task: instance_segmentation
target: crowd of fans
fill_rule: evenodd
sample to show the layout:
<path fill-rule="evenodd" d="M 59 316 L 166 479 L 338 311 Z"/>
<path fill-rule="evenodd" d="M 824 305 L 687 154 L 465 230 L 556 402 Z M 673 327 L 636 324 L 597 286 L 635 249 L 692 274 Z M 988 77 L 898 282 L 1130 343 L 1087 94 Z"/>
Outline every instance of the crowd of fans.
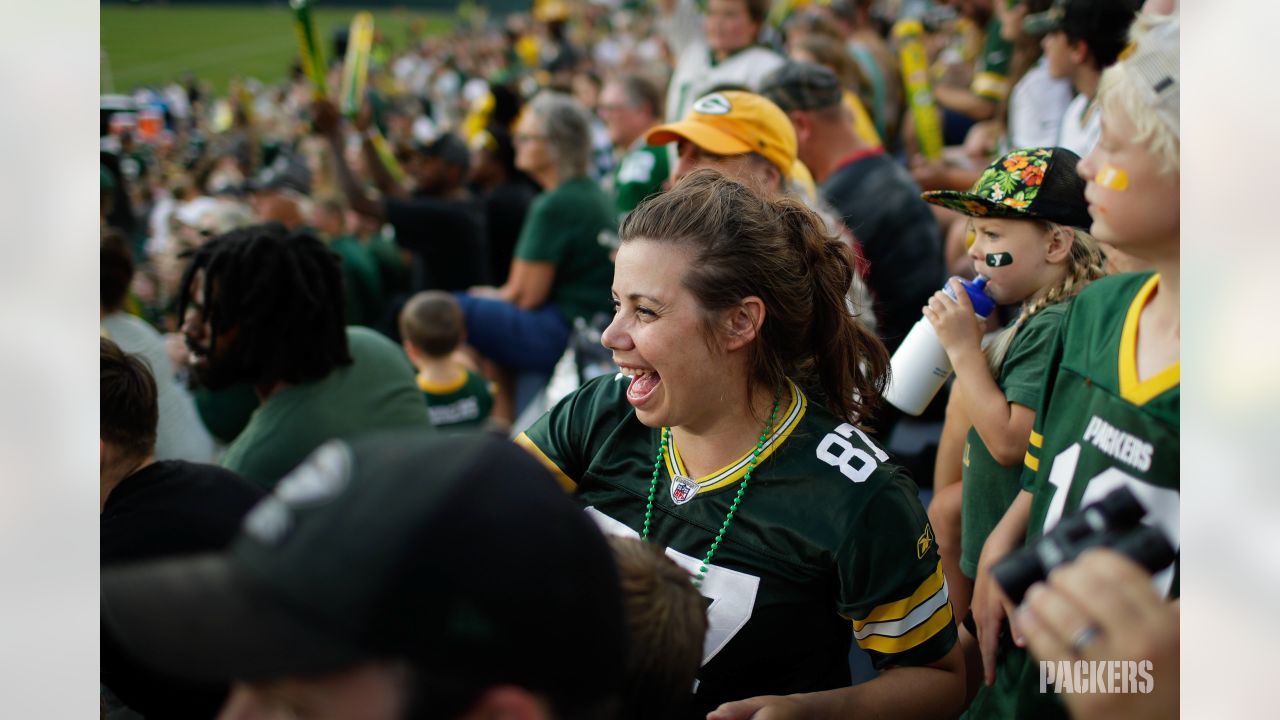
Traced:
<path fill-rule="evenodd" d="M 297 63 L 280 83 L 240 77 L 221 95 L 194 77 L 103 99 L 101 131 L 101 376 L 102 690 L 104 718 L 842 718 L 874 713 L 911 717 L 1166 717 L 1178 707 L 1178 566 L 1153 576 L 1118 553 L 1100 549 L 1064 565 L 1014 607 L 991 572 L 1001 560 L 1110 488 L 1130 486 L 1177 549 L 1179 86 L 1177 2 L 1125 0 L 582 0 L 537 0 L 529 13 L 491 19 L 473 12 L 447 36 L 375 34 L 365 98 L 344 113 L 337 101 L 347 34 L 333 36 L 324 97 Z M 934 329 L 956 377 L 917 419 L 883 401 L 893 354 L 919 320 Z M 1037 677 L 1037 660 L 1151 660 L 1155 692 L 1134 697 L 1053 695 Z M 906 92 L 898 22 L 919 20 L 931 98 Z M 981 276 L 999 311 L 978 319 L 959 280 Z M 921 112 L 935 113 L 944 149 L 930 152 Z"/>

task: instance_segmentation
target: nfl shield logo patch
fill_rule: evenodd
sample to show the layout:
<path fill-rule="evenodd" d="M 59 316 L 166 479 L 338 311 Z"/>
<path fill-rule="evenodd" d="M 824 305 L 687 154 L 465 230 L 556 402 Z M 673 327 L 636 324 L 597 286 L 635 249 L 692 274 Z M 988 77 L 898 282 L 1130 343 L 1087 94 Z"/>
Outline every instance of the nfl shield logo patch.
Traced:
<path fill-rule="evenodd" d="M 678 505 L 686 504 L 697 492 L 699 488 L 691 479 L 677 474 L 673 479 L 670 488 L 670 494 L 673 501 Z"/>

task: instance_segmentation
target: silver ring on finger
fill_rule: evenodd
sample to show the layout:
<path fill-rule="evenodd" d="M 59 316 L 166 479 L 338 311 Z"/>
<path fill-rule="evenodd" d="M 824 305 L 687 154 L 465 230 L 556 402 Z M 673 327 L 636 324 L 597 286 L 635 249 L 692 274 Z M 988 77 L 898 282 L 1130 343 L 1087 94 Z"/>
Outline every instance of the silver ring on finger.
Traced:
<path fill-rule="evenodd" d="M 1090 623 L 1082 628 L 1072 637 L 1071 644 L 1072 651 L 1078 656 L 1082 655 L 1083 651 L 1101 634 L 1101 630 L 1097 625 Z"/>

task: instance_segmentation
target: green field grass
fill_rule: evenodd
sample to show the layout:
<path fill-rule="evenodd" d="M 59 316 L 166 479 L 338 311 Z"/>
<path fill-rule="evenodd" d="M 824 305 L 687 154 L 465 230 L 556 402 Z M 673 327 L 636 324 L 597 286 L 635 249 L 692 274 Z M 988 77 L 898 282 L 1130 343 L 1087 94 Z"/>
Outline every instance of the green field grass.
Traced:
<path fill-rule="evenodd" d="M 105 5 L 101 6 L 101 44 L 106 56 L 102 77 L 102 91 L 127 92 L 140 85 L 159 85 L 189 72 L 210 83 L 216 93 L 224 93 L 231 76 L 254 77 L 269 83 L 285 77 L 290 63 L 298 54 L 291 13 L 284 2 L 272 5 L 240 7 L 170 7 Z M 447 32 L 453 23 L 452 15 L 381 9 L 374 12 L 375 23 L 397 50 L 405 47 L 411 21 L 423 20 L 427 34 Z M 331 51 L 330 39 L 334 30 L 348 26 L 357 6 L 343 8 L 325 7 L 314 11 L 317 32 L 328 55 Z"/>

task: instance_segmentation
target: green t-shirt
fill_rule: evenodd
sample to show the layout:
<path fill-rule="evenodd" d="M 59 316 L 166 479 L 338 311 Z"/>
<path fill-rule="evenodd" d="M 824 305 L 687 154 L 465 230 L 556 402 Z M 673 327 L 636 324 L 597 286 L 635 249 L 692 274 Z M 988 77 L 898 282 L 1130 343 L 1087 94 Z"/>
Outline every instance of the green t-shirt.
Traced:
<path fill-rule="evenodd" d="M 366 247 L 374 260 L 380 276 L 380 284 L 385 297 L 389 298 L 409 291 L 411 286 L 411 275 L 410 268 L 402 255 L 403 251 L 392 238 L 377 234 L 369 239 Z"/>
<path fill-rule="evenodd" d="M 247 425 L 254 412 L 260 404 L 260 400 L 252 384 L 246 382 L 236 384 L 216 390 L 199 387 L 193 391 L 197 409 L 203 422 L 208 430 L 223 443 L 231 443 Z"/>
<path fill-rule="evenodd" d="M 1138 319 L 1159 278 L 1149 273 L 1130 273 L 1102 278 L 1083 290 L 1071 305 L 1046 367 L 1045 388 L 1028 448 L 1022 479 L 1023 488 L 1033 493 L 1027 539 L 1035 539 L 1082 506 L 1100 499 L 1117 487 L 1127 486 L 1147 509 L 1144 522 L 1161 528 L 1176 549 L 1179 544 L 1180 367 L 1177 363 L 1140 383 L 1137 378 L 1136 347 Z M 1039 667 L 1035 659 L 1007 643 L 997 663 L 995 688 L 981 688 L 966 716 L 974 718 L 1065 717 L 1065 711 L 1055 694 L 1039 692 Z M 1179 561 L 1155 576 L 1153 582 L 1159 590 L 1177 597 Z"/>
<path fill-rule="evenodd" d="M 613 205 L 608 197 L 591 178 L 579 177 L 566 182 L 534 199 L 514 250 L 514 256 L 520 260 L 552 263 L 556 268 L 550 297 L 570 325 L 577 316 L 590 320 L 595 313 L 611 313 L 612 306 L 610 290 L 614 268 L 608 254 L 617 243 Z"/>
<path fill-rule="evenodd" d="M 375 331 L 355 326 L 346 328 L 353 364 L 336 369 L 321 380 L 287 387 L 272 395 L 254 412 L 248 424 L 228 449 L 221 463 L 268 491 L 316 447 L 331 438 L 346 438 L 381 429 L 416 428 L 429 431 L 431 427 L 421 394 L 414 384 L 414 370 L 399 347 Z"/>
<path fill-rule="evenodd" d="M 983 544 L 1021 489 L 1020 480 L 1023 465 L 1020 461 L 1007 466 L 997 463 L 974 427 L 970 427 L 963 454 L 962 547 L 960 569 L 970 578 L 976 577 L 977 565 Z M 1047 307 L 1036 313 L 1018 329 L 1004 359 L 997 383 L 1009 403 L 1017 403 L 1033 410 L 1039 407 L 1044 378 L 1053 345 L 1071 301 Z"/>
<path fill-rule="evenodd" d="M 700 590 L 709 602 L 709 624 L 693 710 L 705 713 L 721 702 L 757 695 L 815 691 L 849 685 L 849 641 L 856 639 L 877 666 L 929 664 L 944 656 L 955 643 L 955 627 L 932 532 L 911 478 L 862 432 L 812 403 L 793 383 L 790 406 L 778 408 L 778 426 L 765 443 L 742 501 L 710 565 Z M 619 375 L 594 379 L 556 405 L 516 440 L 540 457 L 608 533 L 635 537 L 642 527 L 661 431 L 641 424 L 625 396 L 629 378 Z M 739 489 L 750 455 L 695 481 L 699 490 L 679 503 L 674 476 L 688 476 L 675 443 L 670 442 L 654 504 L 651 540 L 667 547 L 668 556 L 695 574 Z"/>
<path fill-rule="evenodd" d="M 619 162 L 613 174 L 614 200 L 618 223 L 643 200 L 652 195 L 661 192 L 662 186 L 670 174 L 667 148 L 663 146 L 658 147 L 646 145 L 641 138 Z"/>
<path fill-rule="evenodd" d="M 461 367 L 463 371 L 455 383 L 433 384 L 420 375 L 417 378 L 417 385 L 424 395 L 432 424 L 438 428 L 461 429 L 482 427 L 492 411 L 493 399 L 491 385 L 483 376 Z"/>
<path fill-rule="evenodd" d="M 355 238 L 344 236 L 333 240 L 330 247 L 341 256 L 346 298 L 346 320 L 349 325 L 373 326 L 380 322 L 385 302 L 382 287 L 382 280 L 377 261 L 372 252 Z"/>

